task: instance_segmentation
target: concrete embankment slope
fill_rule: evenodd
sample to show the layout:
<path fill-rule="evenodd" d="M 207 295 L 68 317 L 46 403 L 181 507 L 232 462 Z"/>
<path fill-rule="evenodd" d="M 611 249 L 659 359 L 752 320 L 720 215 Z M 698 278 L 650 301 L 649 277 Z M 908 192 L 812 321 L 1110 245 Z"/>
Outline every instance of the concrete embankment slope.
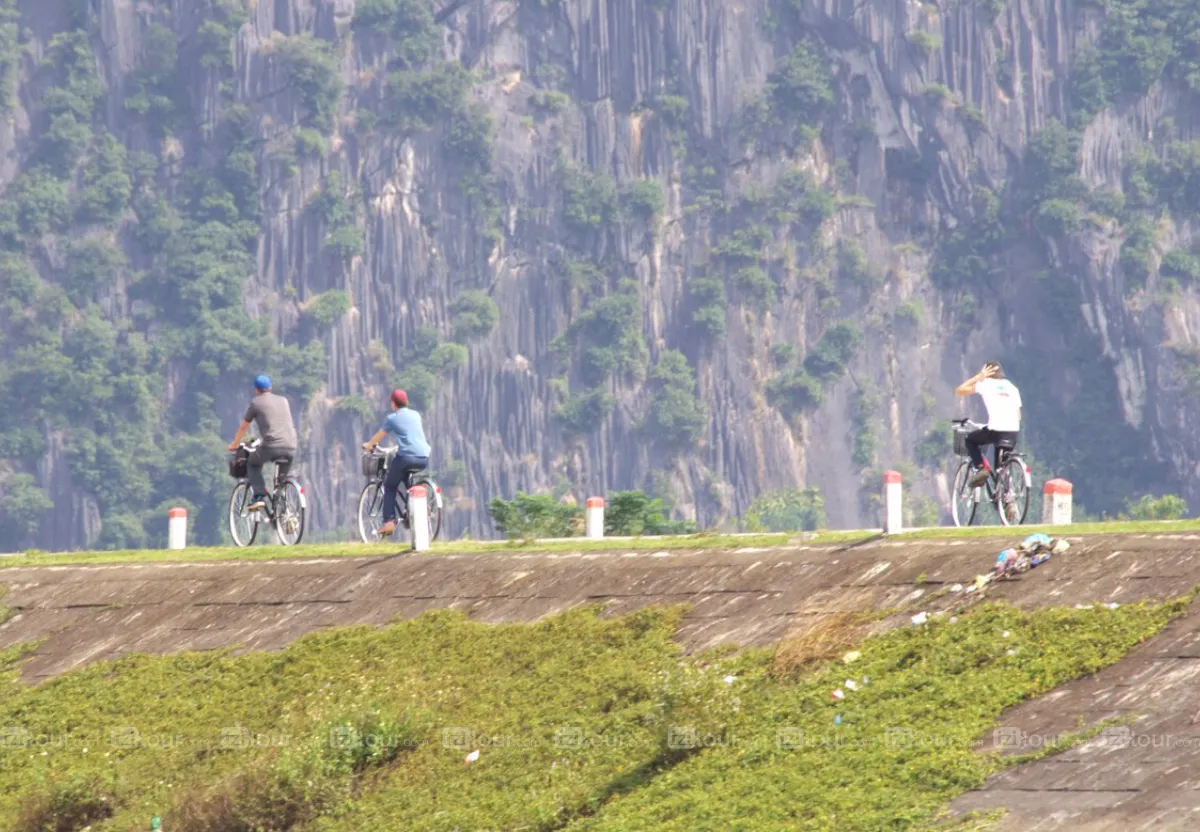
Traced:
<path fill-rule="evenodd" d="M 846 546 L 797 545 L 766 549 L 644 551 L 319 558 L 285 561 L 79 565 L 0 568 L 0 585 L 9 589 L 2 602 L 16 613 L 0 630 L 0 647 L 37 639 L 42 643 L 23 669 L 30 682 L 44 679 L 87 663 L 131 653 L 221 648 L 278 649 L 313 629 L 384 622 L 438 608 L 453 608 L 486 622 L 528 621 L 584 603 L 605 603 L 616 613 L 650 604 L 687 602 L 693 606 L 678 636 L 692 650 L 719 644 L 768 644 L 825 615 L 846 610 L 899 609 L 896 622 L 919 610 L 936 611 L 962 602 L 963 595 L 942 591 L 987 569 L 997 550 L 1020 536 L 985 540 L 878 540 Z M 1200 829 L 1200 615 L 1192 611 L 1119 664 L 1012 711 L 1002 723 L 1016 750 L 1027 751 L 1043 739 L 1115 716 L 1136 718 L 1126 735 L 1110 733 L 1075 750 L 1010 770 L 959 801 L 956 809 L 1004 807 L 1010 811 L 1004 829 Z M 991 587 L 987 595 L 1024 606 L 1122 603 L 1178 596 L 1200 582 L 1200 535 L 1166 534 L 1073 537 L 1073 549 L 1035 571 Z"/>

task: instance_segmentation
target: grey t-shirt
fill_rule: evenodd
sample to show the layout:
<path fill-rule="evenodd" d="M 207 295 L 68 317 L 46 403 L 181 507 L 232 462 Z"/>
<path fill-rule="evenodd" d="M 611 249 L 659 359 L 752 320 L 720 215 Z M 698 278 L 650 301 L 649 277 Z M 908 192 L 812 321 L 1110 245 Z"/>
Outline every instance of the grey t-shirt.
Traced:
<path fill-rule="evenodd" d="M 245 422 L 253 422 L 256 426 L 265 448 L 295 450 L 297 446 L 297 437 L 287 399 L 271 392 L 267 392 L 261 395 L 256 395 L 251 401 L 244 417 Z"/>

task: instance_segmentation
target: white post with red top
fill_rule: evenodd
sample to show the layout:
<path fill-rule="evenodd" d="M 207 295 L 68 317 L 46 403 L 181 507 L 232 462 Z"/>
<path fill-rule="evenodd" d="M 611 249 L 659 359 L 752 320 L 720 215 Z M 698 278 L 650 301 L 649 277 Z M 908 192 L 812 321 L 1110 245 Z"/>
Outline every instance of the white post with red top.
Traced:
<path fill-rule="evenodd" d="M 586 502 L 586 513 L 585 517 L 586 537 L 590 539 L 601 539 L 604 535 L 604 516 L 605 500 L 600 497 L 589 497 Z"/>
<path fill-rule="evenodd" d="M 1073 484 L 1065 479 L 1057 478 L 1046 481 L 1043 491 L 1043 525 L 1069 525 L 1072 521 Z"/>
<path fill-rule="evenodd" d="M 187 509 L 182 507 L 171 507 L 169 511 L 168 549 L 184 549 L 186 545 L 187 519 Z"/>
<path fill-rule="evenodd" d="M 408 514 L 412 536 L 412 551 L 427 551 L 430 547 L 430 534 L 428 504 L 429 495 L 425 486 L 421 485 L 415 485 L 408 491 Z"/>
<path fill-rule="evenodd" d="M 896 534 L 902 530 L 902 476 L 899 471 L 888 470 L 883 473 L 884 493 L 884 509 L 885 509 L 883 530 L 884 534 Z"/>

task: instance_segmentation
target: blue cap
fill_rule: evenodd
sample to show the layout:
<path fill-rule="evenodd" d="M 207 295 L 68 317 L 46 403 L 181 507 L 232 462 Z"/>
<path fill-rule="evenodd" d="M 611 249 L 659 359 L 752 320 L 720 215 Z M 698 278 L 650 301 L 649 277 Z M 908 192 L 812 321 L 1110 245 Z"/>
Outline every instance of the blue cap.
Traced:
<path fill-rule="evenodd" d="M 258 375 L 254 380 L 254 385 L 255 389 L 261 391 L 268 390 L 272 387 L 270 378 L 266 375 Z"/>

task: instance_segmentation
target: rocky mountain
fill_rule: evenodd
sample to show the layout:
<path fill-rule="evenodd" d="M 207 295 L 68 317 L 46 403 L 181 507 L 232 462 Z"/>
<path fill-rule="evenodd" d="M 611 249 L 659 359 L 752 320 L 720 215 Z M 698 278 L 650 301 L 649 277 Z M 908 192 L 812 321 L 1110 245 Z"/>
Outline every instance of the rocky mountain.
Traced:
<path fill-rule="evenodd" d="M 229 486 L 222 456 L 258 371 L 272 372 L 300 415 L 303 476 L 316 535 L 345 536 L 360 485 L 357 445 L 375 429 L 391 387 L 405 386 L 424 415 L 450 505 L 446 532 L 490 535 L 487 500 L 540 490 L 575 498 L 636 487 L 671 499 L 677 514 L 706 526 L 733 524 L 758 495 L 784 488 L 820 488 L 831 526 L 874 523 L 880 470 L 898 466 L 907 476 L 913 521 L 937 520 L 953 460 L 944 420 L 964 411 L 951 390 L 990 356 L 1001 358 L 1026 399 L 1027 439 L 1038 473 L 1068 476 L 1089 512 L 1113 512 L 1141 492 L 1199 495 L 1190 474 L 1200 456 L 1191 404 L 1200 381 L 1192 222 L 1200 210 L 1200 144 L 1193 141 L 1200 63 L 1200 9 L 1185 0 L 950 0 L 940 3 L 839 0 L 443 0 L 114 2 L 4 0 L 0 36 L 3 94 L 0 307 L 0 548 L 162 545 L 168 504 L 191 506 L 195 540 L 219 541 Z"/>

